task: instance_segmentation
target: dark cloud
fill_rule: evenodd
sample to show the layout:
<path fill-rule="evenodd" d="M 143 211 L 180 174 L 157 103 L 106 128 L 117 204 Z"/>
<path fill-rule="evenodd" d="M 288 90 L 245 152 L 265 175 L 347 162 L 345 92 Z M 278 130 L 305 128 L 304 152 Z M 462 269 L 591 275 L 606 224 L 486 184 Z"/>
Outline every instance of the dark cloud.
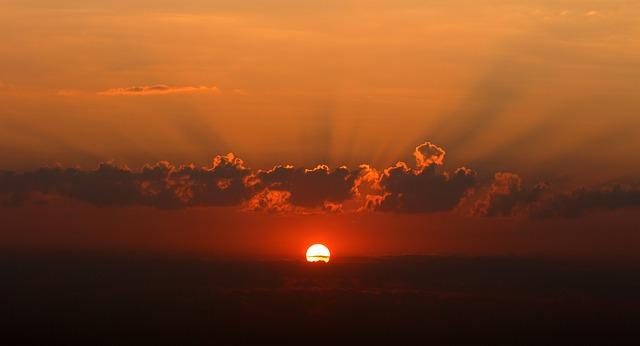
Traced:
<path fill-rule="evenodd" d="M 17 206 L 36 203 L 47 203 L 56 199 L 79 201 L 100 207 L 140 205 L 164 209 L 172 209 L 196 206 L 229 206 L 241 207 L 245 210 L 285 213 L 334 212 L 370 210 L 387 212 L 420 213 L 446 212 L 467 204 L 461 204 L 478 186 L 477 175 L 473 170 L 463 167 L 448 171 L 444 169 L 445 150 L 427 141 L 414 149 L 415 168 L 401 161 L 381 171 L 364 164 L 354 170 L 344 167 L 332 169 L 323 164 L 311 169 L 279 165 L 269 170 L 251 170 L 234 154 L 216 156 L 210 167 L 197 167 L 193 165 L 176 166 L 164 161 L 135 170 L 105 162 L 94 170 L 52 167 L 23 172 L 0 171 L 0 206 Z M 608 188 L 583 188 L 568 192 L 553 192 L 547 185 L 525 186 L 519 175 L 509 172 L 498 172 L 495 176 L 485 195 L 475 202 L 472 208 L 473 214 L 487 217 L 523 215 L 536 218 L 551 217 L 575 217 L 592 210 L 612 210 L 630 207 L 640 207 L 640 187 L 616 185 Z"/>
<path fill-rule="evenodd" d="M 590 211 L 605 210 L 613 210 L 634 207 L 640 207 L 640 187 L 634 186 L 613 185 L 608 187 L 594 188 L 585 187 L 566 192 L 552 191 L 546 184 L 539 184 L 532 187 L 525 187 L 521 179 L 517 174 L 506 172 L 496 173 L 490 189 L 485 197 L 477 202 L 474 209 L 474 214 L 482 216 L 513 216 L 520 215 L 535 218 L 564 217 L 576 217 Z"/>
<path fill-rule="evenodd" d="M 293 212 L 295 208 L 290 204 L 291 192 L 280 190 L 271 190 L 267 188 L 255 194 L 246 204 L 244 209 L 250 211 L 258 211 L 279 214 Z"/>
<path fill-rule="evenodd" d="M 484 216 L 510 216 L 526 209 L 533 203 L 537 202 L 543 195 L 546 189 L 545 185 L 537 185 L 532 188 L 527 188 L 523 187 L 522 180 L 517 174 L 506 172 L 500 172 L 495 174 L 491 187 L 485 198 L 478 201 L 475 206 L 474 210 L 474 214 Z"/>
<path fill-rule="evenodd" d="M 203 167 L 187 166 L 175 167 L 166 162 L 161 162 L 151 166 L 146 166 L 140 171 L 135 171 L 109 163 L 102 164 L 95 170 L 85 171 L 73 168 L 43 168 L 30 172 L 5 172 L 0 175 L 0 194 L 5 196 L 4 200 L 5 204 L 16 206 L 28 202 L 33 194 L 48 194 L 85 202 L 97 206 L 117 206 L 142 205 L 163 208 L 175 208 L 200 205 L 217 206 L 236 205 L 248 197 L 248 191 L 244 183 L 245 177 L 249 175 L 249 170 L 243 166 L 243 162 L 232 154 L 215 157 L 211 167 Z"/>
<path fill-rule="evenodd" d="M 414 213 L 442 212 L 453 210 L 476 184 L 476 175 L 474 171 L 464 167 L 456 169 L 451 172 L 441 171 L 440 167 L 444 162 L 445 150 L 431 143 L 427 142 L 417 147 L 414 153 L 416 160 L 416 169 L 412 169 L 405 162 L 400 162 L 393 167 L 387 168 L 380 177 L 379 185 L 384 193 L 376 198 L 370 198 L 369 203 L 375 210 Z"/>
<path fill-rule="evenodd" d="M 294 168 L 293 166 L 277 166 L 270 170 L 266 171 L 259 171 L 255 176 L 256 182 L 255 187 L 259 189 L 269 189 L 273 191 L 286 191 L 290 193 L 288 200 L 295 206 L 310 207 L 312 208 L 323 207 L 329 203 L 341 203 L 354 197 L 354 184 L 359 175 L 357 171 L 352 171 L 345 167 L 341 167 L 331 170 L 327 165 L 320 165 L 313 169 Z"/>
<path fill-rule="evenodd" d="M 440 172 L 439 167 L 443 164 L 445 152 L 442 148 L 427 142 L 417 147 L 414 153 L 416 160 L 416 169 L 412 169 L 402 162 L 381 172 L 364 164 L 354 171 L 344 166 L 332 169 L 323 164 L 311 169 L 280 165 L 268 170 L 253 171 L 245 167 L 243 161 L 231 154 L 216 157 L 211 167 L 198 167 L 191 165 L 177 167 L 163 161 L 136 171 L 109 163 L 102 164 L 95 170 L 86 171 L 70 168 L 44 168 L 29 172 L 4 172 L 0 181 L 0 192 L 6 205 L 19 205 L 33 200 L 35 195 L 55 196 L 84 202 L 98 206 L 117 206 L 142 205 L 167 209 L 194 206 L 242 206 L 247 210 L 274 212 L 303 212 L 314 211 L 339 212 L 345 210 L 360 210 L 365 206 L 376 210 L 410 212 L 430 212 L 450 210 L 455 207 L 475 183 L 475 173 L 463 167 L 452 172 Z"/>
<path fill-rule="evenodd" d="M 427 142 L 420 145 L 415 149 L 414 156 L 416 160 L 416 164 L 417 168 L 422 168 L 434 165 L 444 165 L 445 150 L 429 142 Z"/>
<path fill-rule="evenodd" d="M 601 188 L 581 188 L 568 193 L 562 193 L 556 194 L 547 199 L 542 203 L 537 204 L 531 211 L 531 216 L 536 217 L 577 217 L 589 211 L 604 210 L 614 210 L 635 207 L 640 207 L 640 187 L 636 186 L 629 186 L 615 185 L 611 187 Z"/>

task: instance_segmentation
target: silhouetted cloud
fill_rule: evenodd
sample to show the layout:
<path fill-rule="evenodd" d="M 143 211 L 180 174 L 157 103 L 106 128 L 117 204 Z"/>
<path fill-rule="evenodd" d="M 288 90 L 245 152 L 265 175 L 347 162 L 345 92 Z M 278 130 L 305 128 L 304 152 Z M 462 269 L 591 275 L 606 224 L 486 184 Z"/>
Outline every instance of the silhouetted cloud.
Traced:
<path fill-rule="evenodd" d="M 249 174 L 249 170 L 243 166 L 243 162 L 232 154 L 216 156 L 211 167 L 196 167 L 191 165 L 176 167 L 166 162 L 161 162 L 154 165 L 146 166 L 140 171 L 135 171 L 109 163 L 103 163 L 95 170 L 85 171 L 73 168 L 43 168 L 30 172 L 3 172 L 0 176 L 0 194 L 5 196 L 5 204 L 16 206 L 29 201 L 31 193 L 50 194 L 89 203 L 98 206 L 117 206 L 142 205 L 163 208 L 175 208 L 198 205 L 217 206 L 227 206 L 236 205 L 248 197 L 248 191 L 244 182 L 245 177 Z"/>
<path fill-rule="evenodd" d="M 443 165 L 444 161 L 445 154 L 445 150 L 429 142 L 427 142 L 418 146 L 415 150 L 414 155 L 416 159 L 416 164 L 417 168 L 421 168 L 426 167 L 433 165 Z"/>
<path fill-rule="evenodd" d="M 267 188 L 255 194 L 245 205 L 245 210 L 252 211 L 261 211 L 271 213 L 283 213 L 292 212 L 294 208 L 290 202 L 291 194 L 290 192 L 286 191 L 271 190 Z"/>
<path fill-rule="evenodd" d="M 547 188 L 543 185 L 537 185 L 532 188 L 527 188 L 523 187 L 522 180 L 517 174 L 506 172 L 497 172 L 495 176 L 487 196 L 477 202 L 474 208 L 474 214 L 485 216 L 510 216 L 521 211 L 540 199 Z"/>
<path fill-rule="evenodd" d="M 371 211 L 413 213 L 430 213 L 451 211 L 461 204 L 479 185 L 476 174 L 473 170 L 463 167 L 451 170 L 444 170 L 445 149 L 426 141 L 414 149 L 415 168 L 402 161 L 381 171 L 363 163 L 356 169 L 341 167 L 332 169 L 325 165 L 319 165 L 312 169 L 298 168 L 288 165 L 278 165 L 268 170 L 254 170 L 247 168 L 242 160 L 231 153 L 216 156 L 209 167 L 190 165 L 175 166 L 164 161 L 135 170 L 105 162 L 94 170 L 82 170 L 75 168 L 51 167 L 22 172 L 0 171 L 0 206 L 18 206 L 35 203 L 46 203 L 57 198 L 79 201 L 99 207 L 140 205 L 164 209 L 172 209 L 196 206 L 213 206 L 240 207 L 244 210 L 274 213 L 303 213 L 357 211 Z M 640 207 L 640 187 L 616 185 L 608 188 L 583 188 L 568 192 L 554 192 L 546 185 L 525 186 L 520 176 L 509 172 L 500 172 L 495 174 L 486 194 L 474 202 L 471 210 L 474 215 L 491 217 L 523 215 L 536 218 L 551 217 L 575 217 L 591 210 L 611 210 L 629 207 Z"/>
<path fill-rule="evenodd" d="M 449 211 L 455 208 L 460 202 L 476 184 L 476 174 L 470 169 L 462 167 L 451 172 L 441 171 L 440 167 L 444 162 L 445 150 L 427 141 L 415 149 L 414 154 L 416 161 L 416 169 L 412 169 L 405 162 L 399 162 L 393 167 L 387 168 L 380 176 L 379 185 L 384 194 L 369 197 L 368 203 L 375 210 L 414 213 L 423 213 Z"/>
<path fill-rule="evenodd" d="M 533 217 L 576 217 L 590 211 L 601 210 L 614 210 L 635 207 L 640 207 L 640 187 L 636 186 L 632 186 L 612 185 L 614 186 L 603 188 L 581 188 L 568 193 L 561 193 L 555 194 L 542 202 L 535 205 L 529 214 Z"/>
<path fill-rule="evenodd" d="M 186 93 L 209 92 L 217 93 L 220 90 L 214 86 L 182 86 L 174 87 L 162 84 L 156 84 L 158 85 L 146 86 L 137 86 L 122 88 L 114 88 L 99 92 L 98 93 L 99 95 L 108 96 L 137 96 L 158 95 L 173 94 Z"/>
<path fill-rule="evenodd" d="M 564 217 L 576 217 L 590 211 L 603 210 L 613 210 L 640 206 L 640 187 L 616 185 L 598 188 L 584 187 L 569 191 L 552 191 L 546 184 L 539 184 L 532 187 L 525 187 L 521 179 L 517 174 L 506 172 L 496 173 L 492 184 L 486 196 L 477 202 L 473 211 L 475 215 L 486 216 L 513 216 L 520 215 L 535 218 Z"/>
<path fill-rule="evenodd" d="M 323 207 L 328 203 L 338 204 L 353 197 L 354 195 L 354 184 L 358 176 L 358 171 L 352 171 L 345 167 L 341 167 L 331 170 L 327 165 L 320 165 L 312 169 L 295 168 L 292 166 L 277 166 L 270 170 L 264 171 L 258 171 L 254 177 L 256 181 L 254 186 L 259 189 L 268 189 L 274 191 L 286 191 L 290 193 L 289 200 L 293 205 L 312 208 Z"/>

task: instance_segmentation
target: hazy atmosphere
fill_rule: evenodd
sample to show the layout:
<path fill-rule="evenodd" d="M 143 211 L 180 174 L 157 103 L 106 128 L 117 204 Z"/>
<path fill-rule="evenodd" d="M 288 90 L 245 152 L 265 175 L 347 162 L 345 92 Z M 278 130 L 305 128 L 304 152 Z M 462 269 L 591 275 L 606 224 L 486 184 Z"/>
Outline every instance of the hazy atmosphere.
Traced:
<path fill-rule="evenodd" d="M 613 280 L 603 291 L 620 291 L 624 277 L 634 277 L 640 263 L 640 136 L 640 2 L 636 0 L 588 0 L 422 1 L 165 0 L 0 0 L 0 255 L 14 276 L 23 269 L 35 276 L 17 276 L 4 296 L 12 296 L 27 286 L 46 282 L 40 260 L 70 274 L 69 279 L 50 283 L 53 290 L 82 292 L 95 307 L 101 293 L 69 284 L 89 280 L 73 264 L 120 274 L 129 262 L 135 270 L 178 274 L 185 267 L 184 291 L 193 292 L 200 272 L 204 283 L 246 304 L 230 290 L 272 287 L 292 307 L 291 285 L 306 292 L 303 300 L 316 301 L 309 288 L 341 292 L 333 302 L 372 290 L 406 290 L 456 292 L 459 282 L 448 277 L 436 288 L 438 274 L 455 272 L 457 266 L 505 277 L 505 286 L 469 278 L 469 293 L 480 312 L 490 300 L 483 290 L 528 286 L 515 273 L 536 273 L 537 283 L 564 276 L 546 297 L 523 292 L 528 321 L 542 312 L 532 308 L 561 296 L 561 292 L 580 292 L 598 302 L 556 309 L 559 315 L 583 307 L 596 316 L 630 316 L 628 310 L 597 310 L 602 306 L 619 306 L 597 295 L 594 283 Z M 248 312 L 234 305 L 202 325 L 227 315 L 250 319 L 271 304 L 253 296 Z M 134 275 L 124 299 L 136 300 L 136 286 L 165 280 Z M 498 321 L 509 320 L 511 300 L 492 305 Z M 43 310 L 44 304 L 14 298 L 11 305 L 22 314 L 25 306 Z M 327 262 L 325 269 L 306 270 L 304 259 Z M 381 311 L 403 311 L 391 301 L 379 301 Z M 355 304 L 353 310 L 368 315 L 360 304 L 377 306 L 375 297 Z M 213 268 L 201 269 L 189 259 L 211 260 Z M 266 283 L 256 267 L 272 274 L 278 284 Z M 446 316 L 441 319 L 435 309 L 428 316 L 454 329 Z M 161 298 L 147 307 L 172 311 Z M 628 293 L 622 301 L 638 307 L 638 296 Z M 196 291 L 194 295 L 214 305 L 220 302 Z M 416 299 L 419 305 L 436 298 L 429 294 Z M 281 315 L 283 324 L 301 311 Z M 562 270 L 550 263 L 574 263 Z M 307 252 L 317 242 L 322 252 Z M 445 299 L 442 309 L 458 304 Z M 334 312 L 346 316 L 339 304 Z M 147 263 L 149 256 L 163 261 Z"/>

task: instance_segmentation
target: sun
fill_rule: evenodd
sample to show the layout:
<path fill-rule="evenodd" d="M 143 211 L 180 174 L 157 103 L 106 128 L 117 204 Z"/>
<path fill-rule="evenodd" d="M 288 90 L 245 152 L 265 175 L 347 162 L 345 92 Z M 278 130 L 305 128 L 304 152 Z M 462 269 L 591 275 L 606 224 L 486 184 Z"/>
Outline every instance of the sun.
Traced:
<path fill-rule="evenodd" d="M 328 263 L 330 259 L 330 251 L 325 245 L 321 244 L 314 244 L 309 247 L 306 252 L 306 258 L 308 262 L 323 262 Z"/>

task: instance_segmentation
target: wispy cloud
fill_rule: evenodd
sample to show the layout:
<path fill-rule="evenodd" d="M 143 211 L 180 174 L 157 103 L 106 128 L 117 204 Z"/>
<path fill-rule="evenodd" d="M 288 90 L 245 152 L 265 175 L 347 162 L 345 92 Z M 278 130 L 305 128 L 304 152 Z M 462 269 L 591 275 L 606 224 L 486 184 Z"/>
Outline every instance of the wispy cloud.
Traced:
<path fill-rule="evenodd" d="M 175 94 L 198 93 L 219 93 L 220 91 L 217 87 L 213 86 L 170 86 L 162 84 L 155 84 L 157 85 L 145 86 L 137 86 L 121 88 L 114 88 L 99 92 L 98 95 L 109 96 L 143 96 L 158 95 Z"/>

